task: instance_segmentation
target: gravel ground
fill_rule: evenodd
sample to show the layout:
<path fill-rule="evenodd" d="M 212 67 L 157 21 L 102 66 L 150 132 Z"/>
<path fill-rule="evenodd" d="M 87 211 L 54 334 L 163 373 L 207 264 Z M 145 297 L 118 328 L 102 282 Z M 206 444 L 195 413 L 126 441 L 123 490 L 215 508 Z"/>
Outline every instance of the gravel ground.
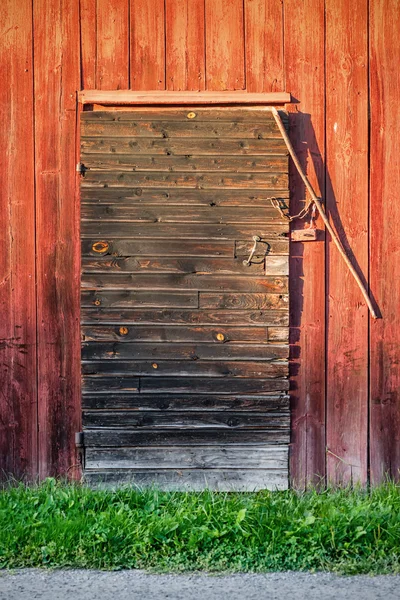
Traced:
<path fill-rule="evenodd" d="M 371 577 L 365 576 L 343 577 L 323 573 L 313 574 L 303 573 L 241 574 L 214 576 L 201 574 L 185 575 L 164 575 L 150 574 L 140 571 L 128 571 L 110 572 L 83 570 L 61 570 L 51 571 L 32 569 L 18 571 L 0 571 L 0 600 L 32 600 L 38 598 L 42 600 L 135 600 L 143 599 L 204 600 L 264 600 L 292 599 L 321 600 L 375 600 L 379 599 L 392 600 L 400 600 L 400 576 L 383 576 Z"/>

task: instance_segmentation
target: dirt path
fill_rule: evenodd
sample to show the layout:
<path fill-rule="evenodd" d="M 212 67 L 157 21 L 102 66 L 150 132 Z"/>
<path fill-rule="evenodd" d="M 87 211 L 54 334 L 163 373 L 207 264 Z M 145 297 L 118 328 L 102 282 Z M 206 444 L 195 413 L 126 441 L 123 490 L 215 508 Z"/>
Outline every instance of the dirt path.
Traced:
<path fill-rule="evenodd" d="M 380 600 L 400 600 L 400 576 L 388 576 L 370 577 L 366 576 L 348 577 L 340 577 L 328 574 L 282 573 L 259 575 L 240 574 L 220 576 L 194 575 L 155 575 L 137 571 L 105 572 L 82 570 L 69 570 L 49 571 L 32 569 L 15 572 L 0 571 L 0 600 L 72 600 L 141 600 L 146 599 L 157 600 L 161 599 L 182 600 L 264 600 L 298 599 L 313 600 Z"/>

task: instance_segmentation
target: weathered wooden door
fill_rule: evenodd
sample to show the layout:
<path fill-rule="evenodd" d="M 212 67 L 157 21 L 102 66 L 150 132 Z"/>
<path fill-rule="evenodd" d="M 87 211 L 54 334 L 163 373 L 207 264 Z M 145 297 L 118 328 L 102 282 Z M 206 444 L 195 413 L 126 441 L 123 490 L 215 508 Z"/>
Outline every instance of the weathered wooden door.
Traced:
<path fill-rule="evenodd" d="M 128 110 L 83 111 L 81 133 L 83 174 L 81 186 L 82 279 L 82 331 L 83 417 L 86 460 L 85 477 L 90 482 L 134 482 L 140 485 L 152 484 L 169 489 L 191 489 L 248 490 L 287 487 L 289 426 L 288 374 L 288 223 L 271 203 L 270 197 L 288 201 L 288 161 L 286 148 L 271 114 L 263 108 L 140 108 Z M 251 264 L 245 264 L 255 243 Z"/>

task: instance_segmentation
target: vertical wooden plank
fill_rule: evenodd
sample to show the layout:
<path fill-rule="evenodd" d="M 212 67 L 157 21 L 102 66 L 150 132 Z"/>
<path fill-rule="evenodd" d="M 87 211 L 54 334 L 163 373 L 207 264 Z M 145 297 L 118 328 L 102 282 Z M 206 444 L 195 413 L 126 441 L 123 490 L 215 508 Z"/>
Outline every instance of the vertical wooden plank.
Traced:
<path fill-rule="evenodd" d="M 279 0 L 245 0 L 245 30 L 246 52 L 246 73 L 247 91 L 252 92 L 268 92 L 283 91 L 284 87 L 283 80 L 283 3 Z"/>
<path fill-rule="evenodd" d="M 108 89 L 112 90 L 129 89 L 129 0 L 97 0 L 97 22 L 96 26 L 97 42 L 97 89 Z"/>
<path fill-rule="evenodd" d="M 97 49 L 97 0 L 80 0 L 80 9 L 81 61 L 81 83 L 83 89 L 96 89 Z"/>
<path fill-rule="evenodd" d="M 131 82 L 131 88 L 135 90 L 165 90 L 165 11 L 164 0 L 154 0 L 150 2 L 146 0 L 131 0 L 130 10 L 131 20 L 130 54 Z"/>
<path fill-rule="evenodd" d="M 309 483 L 318 484 L 325 475 L 325 285 L 324 281 L 325 255 L 323 240 L 309 243 L 290 243 L 291 349 L 292 358 L 291 371 L 292 429 L 291 474 L 293 485 L 301 488 Z M 290 134 L 292 142 L 315 188 L 322 196 L 324 188 L 324 115 L 324 0 L 310 0 L 300 3 L 295 0 L 286 0 L 284 14 L 285 89 L 289 90 L 297 101 L 290 116 Z M 305 190 L 292 163 L 290 167 L 291 206 L 292 214 L 297 214 L 300 208 L 304 206 Z M 295 221 L 293 226 L 302 227 L 301 223 Z M 319 218 L 318 227 L 323 227 Z"/>
<path fill-rule="evenodd" d="M 328 212 L 344 244 L 352 254 L 354 263 L 362 274 L 368 278 L 368 115 L 367 38 L 367 0 L 356 0 L 350 4 L 347 0 L 326 0 L 326 63 L 327 193 L 326 200 Z M 327 411 L 327 476 L 332 483 L 367 482 L 368 350 L 368 311 L 356 284 L 333 243 L 327 241 L 328 271 L 327 309 L 328 314 Z"/>
<path fill-rule="evenodd" d="M 35 250 L 34 177 L 33 146 L 33 77 L 32 50 L 32 8 L 30 0 L 4 0 L 0 7 L 0 71 L 2 75 L 2 83 L 0 89 L 0 220 L 0 235 L 2 251 L 0 258 L 0 417 L 0 477 L 11 473 L 16 477 L 34 477 L 37 469 L 37 398 L 36 351 Z"/>
<path fill-rule="evenodd" d="M 400 82 L 398 72 L 400 60 L 400 50 L 398 39 L 400 28 L 400 0 L 375 0 L 371 3 L 370 22 L 371 145 L 371 196 L 370 213 L 371 235 L 370 257 L 371 289 L 384 318 L 371 323 L 371 361 L 370 368 L 371 390 L 370 427 L 370 458 L 371 480 L 374 485 L 382 482 L 387 475 L 398 480 L 400 475 L 400 366 L 399 359 L 400 337 L 400 286 L 399 282 L 400 262 L 399 243 L 400 209 L 398 194 L 400 183 L 400 170 L 398 136 L 398 101 L 400 94 Z"/>
<path fill-rule="evenodd" d="M 77 475 L 74 441 L 74 432 L 80 430 L 80 388 L 79 289 L 79 245 L 78 208 L 76 188 L 76 91 L 79 86 L 79 0 L 34 0 L 35 111 L 37 262 L 38 352 L 39 438 L 39 472 L 41 477 L 49 475 Z"/>
<path fill-rule="evenodd" d="M 204 0 L 166 0 L 166 75 L 167 89 L 180 91 L 205 90 L 205 55 L 204 32 L 205 21 L 204 6 Z"/>
<path fill-rule="evenodd" d="M 215 91 L 226 90 L 239 90 L 245 88 L 244 47 L 244 21 L 243 0 L 225 0 L 221 2 L 213 0 L 205 0 L 206 38 L 206 89 Z"/>

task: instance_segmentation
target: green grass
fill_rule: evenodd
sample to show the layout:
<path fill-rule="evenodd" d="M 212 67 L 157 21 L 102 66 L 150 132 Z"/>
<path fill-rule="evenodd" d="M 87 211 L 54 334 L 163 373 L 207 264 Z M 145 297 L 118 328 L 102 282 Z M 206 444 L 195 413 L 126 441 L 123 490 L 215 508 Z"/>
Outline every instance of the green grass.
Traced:
<path fill-rule="evenodd" d="M 400 573 L 400 486 L 390 483 L 369 492 L 349 489 L 322 492 L 312 491 L 301 494 L 295 492 L 223 493 L 171 493 L 125 489 L 113 492 L 63 484 L 50 479 L 41 485 L 32 487 L 19 485 L 0 490 L 0 568 L 32 567 L 74 567 L 107 569 L 138 568 L 174 571 L 192 570 L 229 571 L 330 570 L 348 574 L 363 573 Z"/>

